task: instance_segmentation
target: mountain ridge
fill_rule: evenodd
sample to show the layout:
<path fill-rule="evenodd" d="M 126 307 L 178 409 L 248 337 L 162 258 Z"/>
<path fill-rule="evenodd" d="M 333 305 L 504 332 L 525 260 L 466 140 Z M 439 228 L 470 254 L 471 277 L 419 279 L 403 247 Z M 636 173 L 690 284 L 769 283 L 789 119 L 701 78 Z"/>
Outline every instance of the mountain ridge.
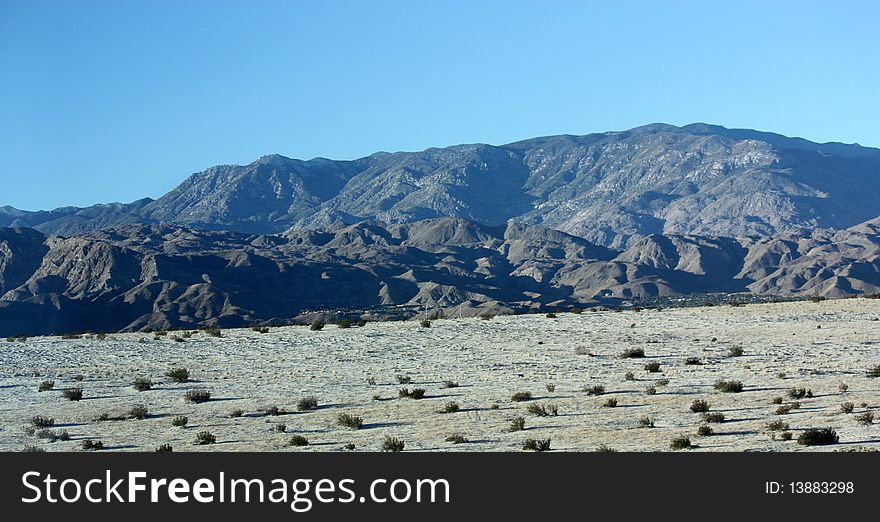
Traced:
<path fill-rule="evenodd" d="M 247 165 L 219 165 L 194 174 L 159 199 L 30 213 L 0 207 L 0 226 L 30 226 L 49 234 L 72 234 L 132 223 L 167 223 L 208 230 L 228 230 L 246 233 L 278 234 L 288 229 L 323 228 L 338 222 L 346 224 L 373 219 L 396 224 L 446 216 L 459 217 L 492 226 L 514 221 L 561 230 L 605 246 L 624 247 L 652 234 L 687 234 L 728 237 L 763 236 L 821 228 L 845 228 L 880 215 L 880 205 L 870 194 L 880 193 L 880 149 L 832 142 L 822 144 L 772 133 L 697 123 L 679 127 L 656 123 L 624 131 L 531 138 L 503 145 L 465 144 L 413 152 L 379 152 L 354 160 L 294 159 L 268 154 Z"/>
<path fill-rule="evenodd" d="M 471 315 L 519 310 L 551 310 L 600 305 L 629 305 L 645 299 L 708 292 L 739 292 L 783 297 L 842 296 L 880 292 L 880 217 L 843 230 L 818 229 L 805 234 L 786 233 L 774 238 L 713 238 L 684 235 L 649 235 L 625 249 L 611 249 L 560 231 L 519 223 L 489 226 L 458 218 L 443 217 L 409 223 L 368 221 L 316 230 L 291 229 L 278 236 L 202 230 L 164 224 L 133 224 L 66 237 L 45 235 L 30 228 L 0 228 L 0 335 L 38 334 L 87 330 L 126 331 L 300 321 L 341 311 L 374 310 L 359 316 L 379 318 L 384 314 L 411 317 L 419 307 L 450 315 Z"/>

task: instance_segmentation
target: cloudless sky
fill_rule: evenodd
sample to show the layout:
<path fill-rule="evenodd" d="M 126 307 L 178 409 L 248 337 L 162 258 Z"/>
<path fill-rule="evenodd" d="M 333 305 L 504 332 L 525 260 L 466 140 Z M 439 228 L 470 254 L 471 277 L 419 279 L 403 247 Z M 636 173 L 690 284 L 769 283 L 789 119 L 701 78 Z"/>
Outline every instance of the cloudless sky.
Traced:
<path fill-rule="evenodd" d="M 653 122 L 681 125 L 697 121 L 798 135 L 816 141 L 840 141 L 880 147 L 880 1 L 556 1 L 424 0 L 392 1 L 0 0 L 0 204 L 31 210 L 160 196 L 192 173 L 220 163 L 246 164 L 269 152 L 300 158 L 352 159 L 378 151 L 413 150 L 471 142 L 499 144 L 541 135 L 621 130 Z"/>

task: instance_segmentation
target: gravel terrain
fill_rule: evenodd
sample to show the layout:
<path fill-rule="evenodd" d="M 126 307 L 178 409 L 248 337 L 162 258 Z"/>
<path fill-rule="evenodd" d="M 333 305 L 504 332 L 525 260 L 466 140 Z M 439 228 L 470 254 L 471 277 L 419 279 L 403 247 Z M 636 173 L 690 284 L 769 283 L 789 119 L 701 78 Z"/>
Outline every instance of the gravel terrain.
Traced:
<path fill-rule="evenodd" d="M 603 445 L 621 451 L 669 451 L 672 438 L 688 435 L 695 451 L 789 451 L 880 448 L 880 426 L 866 423 L 865 412 L 878 413 L 880 378 L 870 378 L 867 371 L 880 364 L 880 299 L 834 300 L 633 311 L 588 311 L 578 314 L 499 316 L 487 321 L 476 318 L 436 320 L 427 329 L 415 321 L 370 323 L 362 327 L 277 327 L 264 334 L 250 329 L 223 330 L 219 339 L 204 332 L 153 334 L 110 334 L 105 339 L 42 337 L 0 343 L 0 451 L 19 451 L 31 445 L 50 451 L 81 451 L 83 440 L 102 441 L 105 450 L 151 451 L 165 442 L 178 451 L 342 451 L 352 443 L 356 451 L 380 451 L 385 435 L 404 440 L 406 451 L 520 451 L 526 438 L 550 439 L 553 451 L 592 451 Z M 806 428 L 833 427 L 841 440 L 830 446 L 801 446 L 795 441 Z M 703 417 L 689 409 L 696 399 L 704 399 L 725 421 L 710 423 L 714 435 L 698 436 Z M 54 419 L 54 432 L 67 431 L 69 440 L 40 439 L 28 425 L 37 414 Z M 338 415 L 347 413 L 364 419 L 359 431 L 337 425 Z M 192 382 L 174 383 L 165 374 L 172 367 L 188 368 Z M 186 392 L 195 389 L 210 391 L 210 400 L 199 405 L 185 401 Z M 713 387 L 718 380 L 742 381 L 741 393 L 725 393 Z M 207 430 L 217 438 L 214 445 L 195 445 L 197 433 Z M 298 411 L 299 398 L 317 397 L 318 409 Z M 137 376 L 152 380 L 152 390 L 138 391 L 131 386 Z M 398 397 L 401 388 L 426 390 L 422 399 Z M 132 407 L 142 404 L 149 410 L 145 419 L 127 418 Z M 81 387 L 83 400 L 66 400 L 63 389 Z M 538 416 L 526 410 L 535 404 L 559 415 Z M 621 358 L 625 350 L 644 349 L 645 358 Z M 293 447 L 289 442 L 294 434 L 307 438 L 309 446 Z M 509 432 L 512 420 L 524 417 L 525 430 Z M 444 440 L 455 432 L 470 440 L 456 445 Z M 777 420 L 790 427 L 772 433 L 767 425 Z M 54 380 L 54 390 L 37 391 L 43 380 Z M 171 425 L 178 415 L 189 418 L 186 428 Z M 532 400 L 512 401 L 513 394 L 530 392 Z M 441 413 L 450 401 L 458 404 L 458 412 Z M 792 388 L 805 388 L 804 397 L 789 397 Z M 604 386 L 602 395 L 589 395 L 586 388 Z M 776 414 L 778 407 L 800 403 L 785 414 Z M 640 427 L 642 418 L 652 418 L 653 427 Z M 852 413 L 843 413 L 842 403 L 853 403 Z M 281 412 L 269 416 L 262 410 L 274 406 Z M 742 356 L 728 355 L 733 347 L 742 347 Z M 656 373 L 645 369 L 649 363 L 660 363 Z M 410 376 L 411 383 L 401 384 L 396 376 Z M 686 364 L 686 358 L 697 358 L 701 364 Z M 793 440 L 781 439 L 786 430 Z"/>

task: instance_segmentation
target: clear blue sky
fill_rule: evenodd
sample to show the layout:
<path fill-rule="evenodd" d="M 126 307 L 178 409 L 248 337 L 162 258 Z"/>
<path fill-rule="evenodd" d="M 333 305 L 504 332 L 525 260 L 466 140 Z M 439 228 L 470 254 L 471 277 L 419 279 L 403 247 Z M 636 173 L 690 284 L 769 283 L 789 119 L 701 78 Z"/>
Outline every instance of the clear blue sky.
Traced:
<path fill-rule="evenodd" d="M 685 124 L 697 121 L 774 131 L 820 141 L 844 141 L 880 147 L 880 30 L 880 2 L 739 1 L 490 1 L 486 0 L 406 1 L 130 1 L 0 0 L 0 204 L 31 210 L 160 196 L 192 173 L 220 163 L 244 164 L 270 152 L 298 158 L 327 157 L 346 160 L 381 150 L 415 150 L 466 142 L 503 143 L 540 135 L 620 130 L 652 122 Z"/>

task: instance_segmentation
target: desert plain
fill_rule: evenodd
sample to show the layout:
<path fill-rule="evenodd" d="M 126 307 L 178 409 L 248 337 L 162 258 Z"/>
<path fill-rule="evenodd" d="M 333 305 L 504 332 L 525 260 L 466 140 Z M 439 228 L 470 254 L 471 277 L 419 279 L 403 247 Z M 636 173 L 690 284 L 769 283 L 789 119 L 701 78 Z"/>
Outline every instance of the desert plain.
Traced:
<path fill-rule="evenodd" d="M 880 362 L 880 299 L 855 299 L 612 311 L 595 311 L 435 320 L 427 328 L 418 321 L 374 322 L 342 329 L 332 323 L 317 331 L 305 326 L 271 327 L 264 333 L 250 329 L 224 329 L 217 338 L 204 331 L 86 335 L 78 338 L 38 337 L 0 342 L 0 450 L 83 451 L 83 440 L 100 441 L 103 451 L 152 451 L 166 443 L 176 451 L 380 451 L 387 436 L 405 442 L 404 451 L 522 451 L 526 439 L 549 440 L 550 451 L 672 451 L 672 439 L 687 437 L 692 446 L 681 451 L 819 451 L 880 449 L 880 428 L 871 417 L 880 410 L 880 378 L 870 374 Z M 797 444 L 798 436 L 809 428 L 833 428 L 840 440 L 835 444 L 814 447 Z M 190 380 L 176 383 L 165 374 L 172 368 L 187 368 Z M 207 390 L 211 399 L 197 404 L 185 399 L 190 390 Z M 338 424 L 343 413 L 363 419 L 359 430 Z M 742 384 L 741 392 L 716 390 L 718 380 Z M 215 437 L 214 444 L 197 444 L 198 433 L 207 431 Z M 137 377 L 151 382 L 150 390 L 138 391 L 132 385 Z M 63 390 L 81 388 L 81 400 L 68 400 Z M 318 407 L 299 410 L 300 401 L 314 396 Z M 690 411 L 697 400 L 708 402 L 708 413 Z M 35 415 L 54 420 L 51 426 L 33 426 Z M 425 391 L 420 399 L 400 395 L 403 389 Z M 511 430 L 518 416 L 524 420 L 524 430 Z M 304 438 L 309 445 L 292 446 L 295 435 Z M 43 381 L 53 381 L 52 389 L 38 391 Z M 186 426 L 174 426 L 173 419 L 187 417 Z M 446 441 L 456 433 L 468 442 Z M 139 417 L 131 409 L 143 405 Z"/>

